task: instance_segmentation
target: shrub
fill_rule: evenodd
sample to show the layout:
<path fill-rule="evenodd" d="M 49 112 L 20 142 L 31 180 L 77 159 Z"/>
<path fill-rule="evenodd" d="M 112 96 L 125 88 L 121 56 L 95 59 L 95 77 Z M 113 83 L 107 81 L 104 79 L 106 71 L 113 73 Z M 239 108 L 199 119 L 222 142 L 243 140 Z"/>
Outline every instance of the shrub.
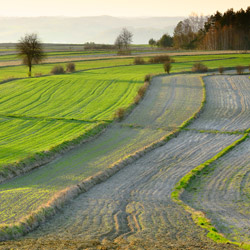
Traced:
<path fill-rule="evenodd" d="M 207 66 L 203 65 L 205 64 L 199 63 L 195 63 L 192 68 L 192 72 L 196 72 L 201 73 L 209 71 L 208 70 Z"/>
<path fill-rule="evenodd" d="M 160 56 L 155 56 L 150 58 L 149 61 L 149 63 L 160 63 L 171 62 L 175 62 L 175 60 L 170 58 L 168 55 L 158 55 Z"/>
<path fill-rule="evenodd" d="M 145 75 L 144 81 L 146 82 L 150 82 L 151 78 L 151 75 L 149 74 L 147 75 Z"/>
<path fill-rule="evenodd" d="M 142 86 L 138 89 L 138 93 L 136 97 L 134 99 L 134 104 L 138 104 L 142 97 L 144 96 L 149 85 L 148 81 L 147 83 L 146 81 L 143 86 Z"/>
<path fill-rule="evenodd" d="M 167 72 L 169 75 L 172 65 L 171 67 L 171 62 L 167 61 L 169 62 L 166 62 L 163 64 L 165 72 Z"/>
<path fill-rule="evenodd" d="M 138 94 L 137 94 L 134 99 L 134 104 L 138 104 L 141 98 L 142 97 Z"/>
<path fill-rule="evenodd" d="M 239 65 L 237 66 L 236 67 L 237 74 L 243 74 L 244 70 L 244 67 Z"/>
<path fill-rule="evenodd" d="M 68 63 L 66 67 L 66 72 L 75 72 L 75 64 L 73 63 Z"/>
<path fill-rule="evenodd" d="M 115 114 L 115 118 L 119 120 L 120 122 L 124 117 L 125 113 L 125 109 L 123 108 L 118 108 L 120 109 L 116 110 Z"/>
<path fill-rule="evenodd" d="M 220 66 L 218 69 L 219 73 L 222 74 L 224 73 L 224 67 Z"/>
<path fill-rule="evenodd" d="M 65 72 L 63 67 L 59 65 L 57 65 L 53 67 L 51 71 L 51 74 L 64 74 Z"/>
<path fill-rule="evenodd" d="M 135 57 L 134 60 L 134 64 L 137 65 L 141 65 L 145 64 L 145 60 L 143 58 L 139 57 Z"/>
<path fill-rule="evenodd" d="M 149 85 L 146 81 L 143 86 L 140 87 L 138 91 L 138 95 L 142 97 L 144 96 Z"/>

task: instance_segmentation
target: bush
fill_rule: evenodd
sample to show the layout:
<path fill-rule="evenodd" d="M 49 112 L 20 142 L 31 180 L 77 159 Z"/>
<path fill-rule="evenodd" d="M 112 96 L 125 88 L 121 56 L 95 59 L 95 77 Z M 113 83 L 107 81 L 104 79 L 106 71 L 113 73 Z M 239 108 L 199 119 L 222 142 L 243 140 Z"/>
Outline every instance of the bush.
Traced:
<path fill-rule="evenodd" d="M 120 121 L 124 118 L 125 114 L 125 109 L 123 108 L 118 108 L 120 109 L 116 110 L 115 114 L 115 118 L 119 120 Z"/>
<path fill-rule="evenodd" d="M 167 72 L 169 75 L 171 68 L 172 67 L 170 62 L 165 62 L 163 65 L 165 72 Z"/>
<path fill-rule="evenodd" d="M 142 97 L 144 96 L 149 85 L 148 81 L 147 83 L 146 81 L 143 86 L 142 86 L 138 89 L 138 93 L 136 97 L 134 99 L 134 104 L 138 104 Z"/>
<path fill-rule="evenodd" d="M 141 98 L 142 97 L 138 94 L 137 94 L 134 99 L 134 104 L 138 104 Z"/>
<path fill-rule="evenodd" d="M 192 68 L 192 72 L 203 73 L 208 71 L 207 65 L 206 67 L 204 64 L 200 63 L 195 63 Z"/>
<path fill-rule="evenodd" d="M 149 74 L 147 75 L 145 75 L 144 82 L 150 82 L 151 78 L 151 75 Z"/>
<path fill-rule="evenodd" d="M 68 63 L 66 67 L 66 72 L 70 72 L 68 73 L 72 72 L 75 72 L 75 64 L 73 63 Z"/>
<path fill-rule="evenodd" d="M 222 74 L 224 73 L 224 67 L 220 66 L 218 69 L 219 73 Z"/>
<path fill-rule="evenodd" d="M 143 58 L 139 57 L 135 57 L 134 60 L 134 64 L 137 65 L 141 65 L 145 64 L 145 60 Z"/>
<path fill-rule="evenodd" d="M 139 88 L 138 93 L 139 96 L 143 97 L 145 94 L 149 84 L 148 83 L 144 83 L 144 85 Z"/>
<path fill-rule="evenodd" d="M 51 74 L 64 74 L 65 72 L 63 67 L 59 65 L 57 65 L 53 67 L 51 71 Z"/>
<path fill-rule="evenodd" d="M 237 66 L 236 67 L 237 74 L 243 74 L 244 70 L 244 67 L 239 65 Z"/>
<path fill-rule="evenodd" d="M 160 63 L 171 62 L 175 62 L 175 60 L 170 58 L 168 55 L 158 55 L 160 56 L 155 56 L 150 58 L 149 61 L 149 63 Z"/>

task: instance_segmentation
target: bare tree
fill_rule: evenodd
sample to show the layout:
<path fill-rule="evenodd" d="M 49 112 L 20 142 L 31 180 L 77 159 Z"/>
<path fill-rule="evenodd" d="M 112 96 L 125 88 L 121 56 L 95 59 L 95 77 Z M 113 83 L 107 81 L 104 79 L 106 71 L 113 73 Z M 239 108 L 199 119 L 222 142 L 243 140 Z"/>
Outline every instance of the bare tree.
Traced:
<path fill-rule="evenodd" d="M 31 76 L 31 71 L 33 64 L 37 64 L 41 62 L 45 56 L 42 45 L 38 38 L 37 34 L 27 34 L 19 40 L 19 42 L 16 47 L 18 54 L 18 56 L 22 58 L 24 64 L 28 66 L 29 68 L 29 76 Z"/>
<path fill-rule="evenodd" d="M 115 44 L 119 51 L 122 52 L 126 53 L 129 52 L 129 48 L 132 42 L 132 38 L 133 36 L 132 32 L 129 31 L 125 28 L 123 28 L 121 32 L 118 36 L 115 41 Z"/>

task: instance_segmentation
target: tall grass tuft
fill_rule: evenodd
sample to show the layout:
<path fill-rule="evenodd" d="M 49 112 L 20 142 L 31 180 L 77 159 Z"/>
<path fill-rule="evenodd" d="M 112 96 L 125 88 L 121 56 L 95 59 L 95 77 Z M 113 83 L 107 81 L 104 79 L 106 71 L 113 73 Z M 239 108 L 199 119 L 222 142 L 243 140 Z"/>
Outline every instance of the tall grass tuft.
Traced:
<path fill-rule="evenodd" d="M 237 66 L 236 67 L 237 74 L 243 74 L 244 70 L 244 66 L 239 65 Z"/>
<path fill-rule="evenodd" d="M 115 113 L 115 114 L 114 118 L 120 121 L 123 120 L 123 119 L 125 115 L 125 108 L 118 108 Z"/>
<path fill-rule="evenodd" d="M 171 62 L 168 61 L 163 64 L 164 70 L 166 72 L 169 74 L 170 74 L 170 71 L 172 67 Z"/>
<path fill-rule="evenodd" d="M 222 66 L 221 65 L 218 69 L 219 73 L 222 74 L 224 73 L 224 67 Z"/>

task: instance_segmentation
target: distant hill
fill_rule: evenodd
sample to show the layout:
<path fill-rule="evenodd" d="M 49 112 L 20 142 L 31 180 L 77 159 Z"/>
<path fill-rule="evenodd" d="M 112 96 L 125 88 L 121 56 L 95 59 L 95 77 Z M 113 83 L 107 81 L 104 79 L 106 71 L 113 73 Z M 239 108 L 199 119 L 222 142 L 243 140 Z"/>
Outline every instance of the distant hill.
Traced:
<path fill-rule="evenodd" d="M 38 33 L 43 42 L 50 43 L 82 43 L 89 42 L 113 44 L 115 39 L 123 27 L 127 27 L 134 34 L 133 43 L 138 44 L 146 44 L 150 38 L 159 39 L 165 32 L 172 34 L 177 23 L 186 17 L 158 17 L 136 18 L 122 18 L 107 16 L 97 16 L 95 17 L 15 17 L 0 17 L 0 43 L 9 42 L 16 42 L 26 33 L 30 33 L 34 32 Z"/>

